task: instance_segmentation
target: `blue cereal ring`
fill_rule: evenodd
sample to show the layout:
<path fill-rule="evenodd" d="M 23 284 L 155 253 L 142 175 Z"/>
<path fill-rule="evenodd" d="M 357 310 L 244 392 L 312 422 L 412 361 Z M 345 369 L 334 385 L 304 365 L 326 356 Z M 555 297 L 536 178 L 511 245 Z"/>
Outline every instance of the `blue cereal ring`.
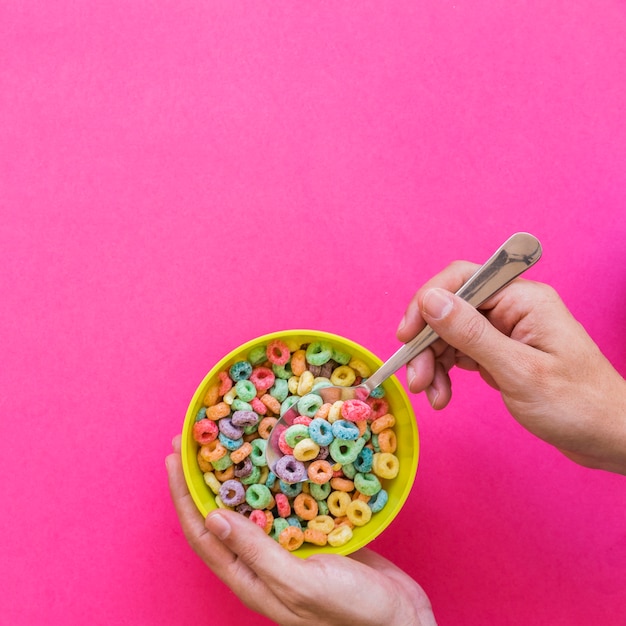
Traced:
<path fill-rule="evenodd" d="M 195 420 L 196 422 L 201 420 L 205 418 L 206 416 L 206 407 L 202 407 L 198 412 L 195 418 Z"/>
<path fill-rule="evenodd" d="M 363 473 L 367 473 L 371 471 L 373 462 L 373 451 L 369 448 L 364 447 L 359 453 L 357 457 L 354 462 L 354 466 L 358 472 Z"/>
<path fill-rule="evenodd" d="M 294 498 L 302 492 L 302 482 L 292 484 L 279 480 L 279 484 L 281 492 L 289 498 Z"/>
<path fill-rule="evenodd" d="M 252 372 L 253 366 L 247 361 L 238 361 L 231 366 L 229 370 L 229 376 L 235 383 L 241 380 L 248 379 Z"/>
<path fill-rule="evenodd" d="M 314 442 L 321 446 L 328 446 L 333 441 L 334 437 L 332 430 L 332 425 L 327 420 L 320 418 L 314 418 L 309 425 L 309 436 Z"/>
<path fill-rule="evenodd" d="M 378 512 L 383 509 L 386 504 L 388 500 L 388 496 L 387 492 L 383 489 L 382 489 L 372 496 L 368 502 L 368 505 L 372 511 L 374 513 Z"/>
<path fill-rule="evenodd" d="M 243 445 L 243 438 L 233 439 L 228 437 L 222 433 L 219 433 L 218 437 L 220 442 L 227 450 L 232 451 L 236 450 Z"/>
<path fill-rule="evenodd" d="M 273 489 L 275 485 L 278 478 L 274 472 L 270 471 L 266 480 L 265 479 L 265 484 L 268 488 Z"/>
<path fill-rule="evenodd" d="M 357 424 L 341 419 L 336 421 L 332 425 L 332 432 L 335 438 L 345 440 L 356 441 L 359 437 L 359 429 Z"/>
<path fill-rule="evenodd" d="M 286 518 L 285 519 L 289 526 L 294 526 L 299 528 L 302 529 L 302 524 L 300 520 L 297 516 L 292 515 Z"/>

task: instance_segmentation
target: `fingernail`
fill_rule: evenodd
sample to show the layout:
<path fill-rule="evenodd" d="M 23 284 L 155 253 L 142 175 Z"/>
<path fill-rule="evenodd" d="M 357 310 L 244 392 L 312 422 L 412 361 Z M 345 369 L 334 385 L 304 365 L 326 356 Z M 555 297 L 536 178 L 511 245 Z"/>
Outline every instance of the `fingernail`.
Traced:
<path fill-rule="evenodd" d="M 434 288 L 426 292 L 422 301 L 422 306 L 423 312 L 433 319 L 437 320 L 442 319 L 449 314 L 453 306 L 453 301 L 450 293 L 442 289 Z"/>
<path fill-rule="evenodd" d="M 427 397 L 430 403 L 432 408 L 435 408 L 435 406 L 439 396 L 439 392 L 432 386 L 429 386 L 425 391 Z"/>
<path fill-rule="evenodd" d="M 406 371 L 407 383 L 409 387 L 410 388 L 412 384 L 415 377 L 415 371 L 413 365 L 409 363 L 408 365 L 407 363 Z"/>
<path fill-rule="evenodd" d="M 404 315 L 397 328 L 397 332 L 399 332 L 403 329 L 406 324 L 406 315 Z"/>
<path fill-rule="evenodd" d="M 221 540 L 227 538 L 231 531 L 231 527 L 227 520 L 223 516 L 218 513 L 213 513 L 206 518 L 205 525 L 207 529 Z"/>

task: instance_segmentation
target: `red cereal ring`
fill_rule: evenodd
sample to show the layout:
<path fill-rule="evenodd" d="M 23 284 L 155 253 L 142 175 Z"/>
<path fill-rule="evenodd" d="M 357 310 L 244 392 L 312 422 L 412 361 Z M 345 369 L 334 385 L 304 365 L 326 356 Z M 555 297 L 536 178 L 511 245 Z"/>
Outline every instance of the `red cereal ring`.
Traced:
<path fill-rule="evenodd" d="M 233 382 L 226 371 L 218 373 L 218 377 L 220 382 L 219 386 L 218 391 L 219 396 L 223 396 L 233 387 Z"/>
<path fill-rule="evenodd" d="M 210 442 L 216 439 L 220 430 L 215 422 L 208 419 L 202 419 L 195 423 L 192 430 L 194 440 L 202 445 Z"/>
<path fill-rule="evenodd" d="M 265 530 L 267 519 L 264 511 L 254 509 L 250 514 L 249 519 Z"/>
<path fill-rule="evenodd" d="M 289 500 L 285 494 L 281 493 L 277 493 L 275 497 L 275 501 L 277 509 L 278 515 L 283 518 L 289 517 L 291 514 L 291 508 Z"/>
<path fill-rule="evenodd" d="M 252 406 L 253 411 L 260 415 L 266 415 L 268 408 L 257 396 L 250 401 L 250 405 Z"/>
<path fill-rule="evenodd" d="M 340 411 L 343 418 L 349 421 L 356 422 L 369 419 L 373 410 L 371 408 L 367 403 L 357 399 L 343 401 Z"/>
<path fill-rule="evenodd" d="M 257 391 L 265 391 L 271 388 L 275 381 L 275 376 L 272 370 L 265 367 L 260 366 L 254 368 L 249 378 L 249 379 L 254 385 Z"/>
<path fill-rule="evenodd" d="M 281 451 L 285 455 L 293 455 L 293 449 L 286 442 L 285 438 L 286 432 L 286 428 L 284 431 L 280 432 L 279 436 L 278 445 Z"/>
<path fill-rule="evenodd" d="M 290 350 L 286 343 L 278 339 L 272 341 L 267 345 L 266 352 L 267 357 L 270 362 L 277 365 L 284 365 L 290 360 Z"/>
<path fill-rule="evenodd" d="M 299 415 L 293 419 L 292 424 L 303 424 L 303 425 L 307 426 L 312 422 L 312 418 L 308 417 L 304 415 Z"/>
<path fill-rule="evenodd" d="M 369 397 L 366 401 L 370 407 L 372 412 L 370 419 L 374 420 L 386 414 L 389 410 L 389 406 L 387 402 L 384 398 L 375 398 Z"/>

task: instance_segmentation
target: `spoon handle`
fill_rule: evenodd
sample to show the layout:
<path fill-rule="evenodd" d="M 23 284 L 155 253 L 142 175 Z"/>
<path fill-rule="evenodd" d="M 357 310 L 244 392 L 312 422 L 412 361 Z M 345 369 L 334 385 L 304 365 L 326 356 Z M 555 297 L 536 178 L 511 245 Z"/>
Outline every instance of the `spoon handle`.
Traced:
<path fill-rule="evenodd" d="M 477 307 L 537 262 L 541 256 L 541 243 L 531 234 L 521 232 L 513 235 L 480 267 L 455 294 Z M 370 392 L 435 341 L 439 336 L 427 325 L 417 336 L 402 346 L 375 372 L 363 384 Z"/>

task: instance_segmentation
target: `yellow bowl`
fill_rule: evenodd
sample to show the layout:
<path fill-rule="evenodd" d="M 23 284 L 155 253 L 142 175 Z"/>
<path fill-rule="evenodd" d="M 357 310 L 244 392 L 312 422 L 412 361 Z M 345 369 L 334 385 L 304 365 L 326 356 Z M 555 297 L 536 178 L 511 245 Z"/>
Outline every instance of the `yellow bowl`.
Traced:
<path fill-rule="evenodd" d="M 348 543 L 338 547 L 325 546 L 321 547 L 305 544 L 292 553 L 303 558 L 319 553 L 349 554 L 365 546 L 383 532 L 396 516 L 404 504 L 412 487 L 417 470 L 419 453 L 419 439 L 414 413 L 406 392 L 396 377 L 392 376 L 383 385 L 387 402 L 396 419 L 394 428 L 398 442 L 396 454 L 400 464 L 399 474 L 395 479 L 386 481 L 385 488 L 388 494 L 388 502 L 382 510 L 374 514 L 366 525 L 353 528 L 353 537 Z M 187 484 L 193 500 L 203 516 L 218 507 L 213 493 L 206 484 L 197 462 L 198 445 L 191 434 L 196 416 L 202 407 L 207 389 L 216 381 L 219 374 L 238 361 L 245 360 L 250 350 L 276 339 L 295 341 L 302 344 L 325 340 L 338 349 L 363 360 L 373 371 L 382 365 L 382 361 L 369 351 L 351 340 L 327 332 L 311 330 L 288 330 L 261 336 L 241 345 L 221 359 L 205 376 L 193 396 L 186 414 L 182 435 L 182 463 Z"/>

